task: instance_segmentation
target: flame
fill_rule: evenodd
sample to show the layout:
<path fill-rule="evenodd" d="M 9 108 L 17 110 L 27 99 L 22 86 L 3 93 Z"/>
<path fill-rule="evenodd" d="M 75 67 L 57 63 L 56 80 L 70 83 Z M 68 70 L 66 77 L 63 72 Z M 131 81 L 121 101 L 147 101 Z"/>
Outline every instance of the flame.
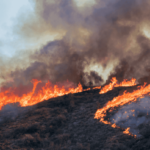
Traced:
<path fill-rule="evenodd" d="M 112 126 L 112 123 L 108 121 L 104 120 L 104 118 L 107 114 L 106 113 L 107 111 L 111 112 L 115 109 L 114 108 L 122 106 L 129 103 L 137 101 L 138 98 L 142 98 L 146 95 L 149 94 L 150 96 L 150 84 L 146 86 L 146 83 L 143 84 L 145 85 L 139 86 L 138 85 L 138 89 L 133 91 L 133 92 L 130 93 L 126 91 L 121 95 L 118 96 L 113 98 L 113 100 L 107 102 L 105 106 L 102 108 L 97 110 L 94 117 L 96 119 L 101 119 L 99 120 L 105 124 L 110 124 Z M 132 79 L 129 81 L 124 80 L 124 81 L 119 84 L 115 84 L 117 83 L 116 78 L 113 78 L 110 84 L 105 86 L 105 87 L 100 90 L 103 91 L 99 93 L 101 93 L 106 92 L 113 88 L 117 86 L 121 86 L 123 85 L 128 86 L 135 85 L 135 81 L 137 80 L 133 79 Z M 114 128 L 116 126 L 114 125 L 113 125 Z M 128 133 L 127 131 L 126 129 L 126 133 Z M 134 113 L 134 110 L 133 111 Z"/>
<path fill-rule="evenodd" d="M 136 137 L 136 135 L 134 135 L 129 132 L 130 128 L 131 127 L 129 127 L 122 132 L 125 134 L 127 134 L 133 136 L 135 139 Z"/>
<path fill-rule="evenodd" d="M 101 89 L 101 86 L 97 86 L 99 87 L 95 87 L 92 89 Z"/>
<path fill-rule="evenodd" d="M 117 125 L 115 123 L 111 125 L 112 126 L 110 127 L 117 128 Z"/>
<path fill-rule="evenodd" d="M 135 110 L 131 110 L 131 112 L 135 112 Z"/>
<path fill-rule="evenodd" d="M 5 105 L 9 103 L 14 103 L 19 102 L 21 106 L 30 106 L 40 102 L 44 100 L 46 100 L 55 97 L 60 96 L 71 93 L 75 93 L 82 92 L 83 90 L 82 86 L 79 82 L 78 87 L 74 88 L 68 88 L 70 89 L 66 90 L 63 85 L 63 87 L 59 88 L 58 85 L 54 85 L 53 88 L 49 80 L 39 91 L 35 93 L 35 90 L 37 86 L 37 84 L 41 82 L 36 79 L 33 79 L 31 82 L 33 83 L 33 87 L 32 91 L 26 94 L 24 94 L 20 97 L 12 92 L 11 88 L 0 93 L 0 109 Z"/>
<path fill-rule="evenodd" d="M 3 106 L 10 103 L 14 103 L 19 102 L 21 107 L 30 106 L 36 104 L 42 101 L 47 100 L 51 98 L 52 98 L 65 95 L 71 93 L 78 93 L 84 91 L 88 91 L 91 90 L 91 88 L 86 89 L 83 90 L 83 88 L 80 82 L 76 88 L 73 87 L 66 90 L 64 86 L 60 87 L 57 85 L 52 86 L 51 82 L 49 81 L 37 92 L 35 92 L 38 83 L 42 83 L 36 79 L 32 79 L 31 84 L 32 82 L 33 86 L 32 91 L 26 94 L 23 94 L 20 98 L 18 95 L 14 94 L 13 89 L 11 88 L 0 93 L 0 110 L 1 110 Z M 96 87 L 93 87 L 92 89 L 99 89 L 102 87 L 100 86 Z"/>
<path fill-rule="evenodd" d="M 130 131 L 130 127 L 129 126 L 126 130 L 125 128 L 125 131 L 122 132 L 125 134 L 130 134 L 129 129 Z"/>
<path fill-rule="evenodd" d="M 137 80 L 133 78 L 129 81 L 128 82 L 125 78 L 120 84 L 116 83 L 118 82 L 116 78 L 117 77 L 113 77 L 111 80 L 111 83 L 103 87 L 99 93 L 100 94 L 106 93 L 107 92 L 111 90 L 115 87 L 128 86 L 133 86 L 137 84 L 135 83 L 136 81 Z"/>

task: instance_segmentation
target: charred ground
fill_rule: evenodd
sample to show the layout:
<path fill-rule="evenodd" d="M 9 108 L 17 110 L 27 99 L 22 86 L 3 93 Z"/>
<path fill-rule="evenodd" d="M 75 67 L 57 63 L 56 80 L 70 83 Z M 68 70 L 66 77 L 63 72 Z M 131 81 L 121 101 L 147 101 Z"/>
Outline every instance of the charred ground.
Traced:
<path fill-rule="evenodd" d="M 19 114 L 12 115 L 15 117 L 8 117 L 15 112 L 13 110 L 5 112 L 5 116 L 1 110 L 1 116 L 0 131 L 0 149 L 3 150 L 31 150 L 71 150 L 136 150 L 143 150 L 150 149 L 150 132 L 148 124 L 139 126 L 140 132 L 142 136 L 139 138 L 135 138 L 131 136 L 123 134 L 123 129 L 113 128 L 100 122 L 98 120 L 94 119 L 94 115 L 97 109 L 102 107 L 110 100 L 114 97 L 119 95 L 122 91 L 127 90 L 133 90 L 133 87 L 120 87 L 115 89 L 104 94 L 99 95 L 99 90 L 92 90 L 80 93 L 75 94 L 71 94 L 47 100 L 37 104 L 35 106 L 23 108 L 16 107 L 18 110 Z M 110 116 L 110 114 L 107 115 Z"/>

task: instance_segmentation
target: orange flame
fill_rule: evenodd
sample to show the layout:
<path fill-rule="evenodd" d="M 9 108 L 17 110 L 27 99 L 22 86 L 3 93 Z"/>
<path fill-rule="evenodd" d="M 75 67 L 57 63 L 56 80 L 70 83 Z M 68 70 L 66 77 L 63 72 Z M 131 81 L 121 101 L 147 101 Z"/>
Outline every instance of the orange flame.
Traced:
<path fill-rule="evenodd" d="M 74 88 L 69 88 L 67 91 L 64 87 L 64 86 L 60 88 L 56 85 L 53 86 L 55 87 L 52 87 L 50 82 L 49 81 L 43 86 L 41 90 L 40 90 L 36 93 L 35 94 L 35 90 L 37 86 L 37 84 L 41 82 L 35 79 L 34 78 L 31 82 L 33 83 L 33 87 L 32 91 L 26 94 L 23 94 L 20 98 L 19 96 L 14 94 L 11 90 L 11 89 L 5 91 L 0 93 L 0 109 L 5 105 L 9 103 L 14 103 L 19 102 L 21 106 L 30 106 L 42 101 L 45 100 L 55 97 L 60 96 L 71 93 L 75 93 L 82 92 L 83 90 L 82 86 L 79 82 L 78 87 Z"/>
<path fill-rule="evenodd" d="M 101 89 L 101 86 L 97 86 L 99 87 L 95 87 L 92 89 Z"/>
<path fill-rule="evenodd" d="M 52 98 L 65 95 L 65 94 L 74 93 L 78 93 L 83 91 L 87 91 L 91 90 L 91 88 L 90 88 L 83 90 L 82 86 L 79 82 L 78 87 L 74 88 L 73 87 L 66 90 L 64 86 L 61 87 L 61 88 L 56 85 L 52 86 L 49 80 L 38 92 L 35 92 L 38 83 L 42 83 L 36 79 L 32 79 L 33 86 L 32 91 L 26 94 L 24 94 L 21 96 L 19 96 L 15 94 L 12 92 L 14 90 L 11 88 L 7 89 L 9 90 L 4 90 L 6 91 L 0 93 L 0 110 L 1 110 L 3 106 L 10 103 L 14 103 L 19 102 L 22 107 L 26 106 L 30 106 L 38 103 L 42 101 L 47 100 L 51 98 Z M 98 87 L 94 87 L 93 89 L 99 89 L 102 87 L 100 86 Z"/>
<path fill-rule="evenodd" d="M 111 80 L 111 83 L 103 87 L 99 93 L 100 94 L 106 93 L 107 92 L 111 90 L 115 87 L 128 86 L 133 86 L 137 84 L 135 83 L 136 81 L 137 80 L 133 78 L 129 81 L 128 82 L 125 78 L 120 84 L 116 83 L 118 82 L 116 78 L 117 77 L 113 77 Z"/>
<path fill-rule="evenodd" d="M 130 128 L 131 127 L 129 127 L 122 132 L 125 134 L 127 134 L 135 137 L 136 139 L 136 135 L 134 135 L 129 132 Z"/>
<path fill-rule="evenodd" d="M 125 134 L 130 134 L 129 129 L 130 131 L 130 127 L 129 126 L 126 130 L 125 128 L 125 131 L 122 132 Z"/>
<path fill-rule="evenodd" d="M 150 84 L 146 86 L 146 82 L 143 86 L 139 86 L 137 90 L 135 90 L 131 93 L 128 92 L 127 94 L 126 90 L 123 94 L 116 97 L 112 100 L 106 103 L 106 105 L 102 108 L 97 110 L 95 114 L 95 119 L 101 119 L 99 120 L 105 124 L 110 124 L 112 126 L 112 123 L 108 121 L 104 120 L 105 115 L 106 117 L 106 113 L 109 109 L 110 112 L 114 110 L 115 107 L 119 107 L 129 103 L 137 101 L 137 98 L 141 98 L 148 94 L 150 95 Z M 117 84 L 116 83 L 115 77 L 110 84 L 104 87 L 101 91 L 104 91 L 104 89 L 106 93 L 108 91 L 113 88 L 111 87 L 116 87 L 116 84 L 117 86 L 120 85 L 124 85 L 128 86 L 135 85 L 135 81 L 137 80 L 133 79 L 130 81 L 125 82 L 127 81 L 125 80 L 119 84 Z M 114 125 L 113 125 L 114 128 L 116 126 Z M 102 93 L 104 92 L 99 92 Z M 114 80 L 115 82 L 113 82 Z"/>

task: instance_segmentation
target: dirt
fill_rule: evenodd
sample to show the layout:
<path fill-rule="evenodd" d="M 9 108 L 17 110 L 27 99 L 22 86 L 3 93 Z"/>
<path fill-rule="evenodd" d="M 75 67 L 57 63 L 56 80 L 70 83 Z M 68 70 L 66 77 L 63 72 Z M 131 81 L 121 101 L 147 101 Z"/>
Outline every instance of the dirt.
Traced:
<path fill-rule="evenodd" d="M 2 119 L 0 123 L 0 149 L 3 150 L 150 150 L 150 125 L 148 124 L 139 126 L 141 137 L 135 138 L 129 135 L 123 134 L 124 129 L 113 128 L 109 125 L 106 125 L 100 122 L 96 119 L 94 119 L 94 115 L 97 109 L 103 107 L 108 101 L 113 99 L 113 97 L 117 96 L 122 90 L 131 89 L 122 87 L 123 88 L 117 88 L 104 94 L 99 94 L 99 90 L 92 90 L 85 92 L 75 94 L 71 94 L 47 100 L 30 107 L 19 108 L 19 113 L 13 117 L 3 117 L 12 112 L 8 110 L 6 114 L 0 113 Z"/>

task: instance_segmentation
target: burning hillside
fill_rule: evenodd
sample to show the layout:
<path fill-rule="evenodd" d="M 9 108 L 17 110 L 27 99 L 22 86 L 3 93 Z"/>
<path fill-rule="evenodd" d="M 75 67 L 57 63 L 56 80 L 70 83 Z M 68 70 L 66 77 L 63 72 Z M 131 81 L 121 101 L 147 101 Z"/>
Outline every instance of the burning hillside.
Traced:
<path fill-rule="evenodd" d="M 1 101 L 0 109 L 5 105 L 11 103 L 16 103 L 16 102 L 20 103 L 20 106 L 30 106 L 36 104 L 40 102 L 51 98 L 60 96 L 71 93 L 76 93 L 81 92 L 83 91 L 81 83 L 80 85 L 79 83 L 77 88 L 73 88 L 73 87 L 68 89 L 67 91 L 64 87 L 64 86 L 60 88 L 56 85 L 52 86 L 50 82 L 48 82 L 42 87 L 37 91 L 36 90 L 37 84 L 41 82 L 35 79 L 32 80 L 33 86 L 33 87 L 32 91 L 26 94 L 24 94 L 21 96 L 15 95 L 14 92 L 15 90 L 19 90 L 14 88 L 15 89 L 9 88 L 8 90 L 4 90 L 4 91 L 0 93 L 0 97 Z M 69 84 L 68 81 L 67 84 Z"/>
<path fill-rule="evenodd" d="M 89 150 L 104 149 L 149 149 L 150 131 L 149 132 L 150 122 L 150 105 L 149 101 L 150 89 L 150 70 L 149 66 L 150 62 L 150 26 L 149 28 L 150 20 L 150 4 L 149 0 L 95 0 L 91 3 L 85 4 L 82 7 L 77 5 L 76 0 L 32 0 L 32 11 L 29 15 L 26 11 L 17 18 L 13 30 L 12 45 L 16 45 L 16 49 L 12 56 L 8 57 L 4 55 L 0 56 L 0 124 L 0 138 L 0 149 L 27 149 L 32 147 L 35 149 L 59 149 L 66 150 L 85 149 Z"/>
<path fill-rule="evenodd" d="M 124 93 L 123 94 L 116 97 L 115 97 L 110 101 L 102 108 L 97 110 L 97 112 L 95 114 L 95 119 L 101 119 L 99 120 L 105 124 L 109 124 L 113 127 L 117 127 L 115 123 L 117 119 L 118 120 L 125 119 L 126 121 L 129 117 L 129 112 L 126 111 L 126 109 L 124 109 L 126 115 L 125 116 L 121 115 L 122 116 L 118 115 L 118 118 L 115 118 L 114 123 L 113 125 L 111 122 L 104 120 L 105 116 L 107 115 L 106 113 L 107 111 L 111 112 L 118 107 L 120 107 L 124 105 L 128 104 L 132 102 L 135 102 L 141 98 L 143 98 L 148 95 L 150 95 L 150 84 L 148 85 L 147 86 L 146 83 L 142 86 L 138 86 L 138 89 L 135 90 L 131 92 L 124 91 Z M 100 92 L 100 94 L 105 92 L 103 91 L 109 91 L 107 90 L 114 88 L 112 87 L 117 87 L 119 84 L 114 85 L 116 84 L 115 83 L 112 79 L 112 83 L 111 83 L 103 88 Z M 125 86 L 131 86 L 135 85 L 135 79 L 133 83 L 130 81 L 125 83 Z M 135 113 L 134 104 L 132 104 L 133 106 L 133 110 L 129 110 L 132 112 L 132 116 L 135 117 L 134 111 Z M 128 134 L 132 134 L 128 132 L 130 128 L 127 128 L 125 132 L 124 130 L 124 133 Z M 148 106 L 148 109 L 146 109 L 148 115 L 149 110 L 150 106 Z M 141 124 L 145 121 L 142 121 L 138 124 Z M 149 101 L 150 100 L 148 97 L 147 101 Z M 122 84 L 122 83 L 120 84 L 121 86 Z M 145 109 L 145 108 L 146 107 L 142 108 Z M 149 122 L 148 119 L 147 121 Z M 148 102 L 147 104 L 149 104 Z M 136 109 L 136 106 L 135 107 Z"/>
<path fill-rule="evenodd" d="M 139 150 L 141 149 L 146 150 L 150 148 L 149 143 L 150 135 L 148 122 L 143 121 L 137 125 L 137 129 L 138 129 L 141 136 L 135 138 L 129 130 L 129 127 L 125 130 L 127 123 L 125 126 L 120 126 L 126 121 L 131 118 L 124 118 L 124 111 L 127 110 L 130 117 L 129 111 L 133 109 L 133 103 L 127 106 L 131 108 L 126 108 L 118 110 L 113 110 L 113 112 L 107 112 L 105 119 L 105 121 L 111 121 L 113 124 L 113 119 L 115 120 L 118 127 L 120 128 L 114 128 L 108 124 L 106 124 L 94 118 L 95 112 L 104 108 L 110 100 L 116 97 L 119 97 L 119 93 L 126 90 L 129 91 L 134 91 L 138 86 L 133 86 L 127 87 L 116 87 L 104 94 L 99 94 L 100 89 L 96 89 L 80 92 L 75 94 L 71 94 L 58 97 L 54 98 L 38 103 L 34 106 L 22 107 L 15 105 L 7 105 L 3 107 L 0 113 L 0 138 L 1 136 L 0 145 L 0 149 L 4 150 L 7 149 L 36 149 L 38 150 L 43 149 L 47 150 L 50 149 L 54 150 L 56 149 L 60 150 L 81 149 L 89 150 L 90 149 L 94 150 L 99 149 L 110 149 L 114 150 L 119 149 L 135 149 Z M 135 111 L 132 111 L 132 113 L 139 111 L 137 106 L 134 104 L 136 106 Z M 122 112 L 122 116 L 119 121 L 118 115 Z M 139 112 L 144 115 L 142 111 Z M 142 103 L 140 106 L 144 106 Z"/>
<path fill-rule="evenodd" d="M 42 82 L 35 79 L 32 80 L 33 86 L 32 91 L 26 94 L 24 94 L 21 96 L 17 95 L 15 91 L 16 91 L 20 90 L 16 88 L 10 88 L 6 90 L 2 90 L 0 94 L 1 102 L 0 109 L 5 105 L 9 104 L 10 103 L 14 103 L 18 102 L 20 105 L 21 106 L 30 106 L 36 104 L 40 102 L 51 98 L 60 96 L 65 95 L 71 93 L 76 93 L 89 90 L 92 88 L 85 89 L 84 90 L 82 86 L 79 82 L 78 87 L 74 88 L 75 87 L 70 87 L 67 89 L 66 90 L 64 86 L 62 87 L 58 87 L 58 85 L 51 86 L 53 85 L 48 81 L 45 85 L 40 87 L 37 89 L 36 90 L 38 83 L 40 83 Z M 101 88 L 101 86 L 93 87 L 93 89 L 100 89 L 102 90 L 100 91 L 100 95 L 102 93 L 106 93 L 106 92 L 111 90 L 115 87 L 128 86 L 132 86 L 136 85 L 135 82 L 136 81 L 135 79 L 131 79 L 131 81 L 127 81 L 125 80 L 119 84 L 118 85 L 117 81 L 115 77 L 113 77 L 110 84 L 105 86 L 101 89 Z M 72 85 L 69 81 L 68 81 L 64 84 L 69 85 L 73 86 Z"/>

